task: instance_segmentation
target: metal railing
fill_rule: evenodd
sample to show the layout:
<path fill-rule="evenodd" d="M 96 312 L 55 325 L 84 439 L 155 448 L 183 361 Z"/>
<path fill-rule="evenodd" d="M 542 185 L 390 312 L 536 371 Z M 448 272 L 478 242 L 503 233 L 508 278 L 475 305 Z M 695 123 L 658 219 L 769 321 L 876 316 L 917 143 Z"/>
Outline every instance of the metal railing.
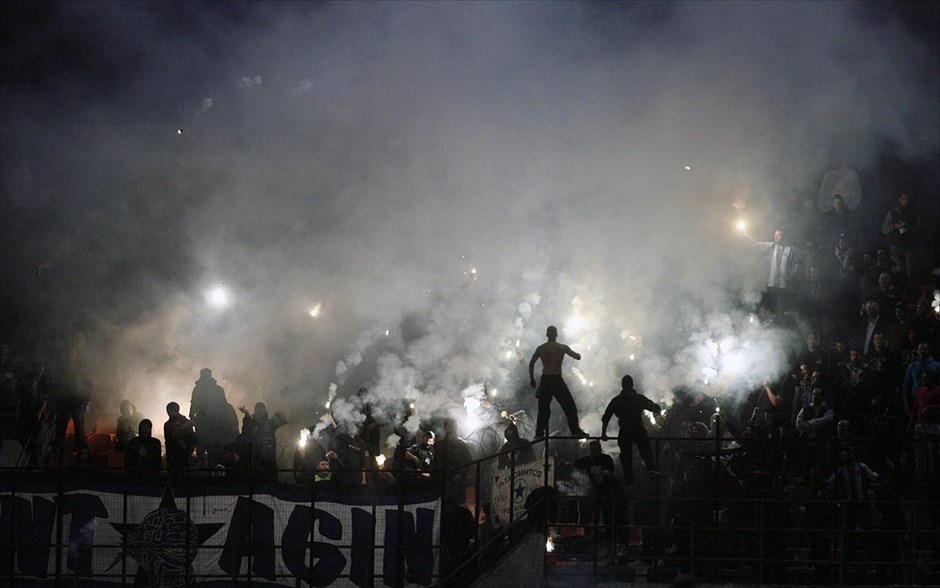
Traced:
<path fill-rule="evenodd" d="M 232 508 L 228 529 L 236 516 L 248 523 L 238 541 L 203 541 L 191 547 L 229 564 L 212 572 L 184 573 L 184 583 L 236 578 L 246 583 L 275 581 L 299 585 L 323 582 L 314 572 L 328 544 L 350 561 L 355 557 L 360 567 L 346 566 L 335 574 L 335 581 L 353 583 L 366 577 L 397 587 L 418 581 L 447 586 L 464 586 L 503 557 L 520 537 L 533 530 L 542 531 L 555 549 L 545 554 L 545 574 L 550 585 L 579 578 L 668 582 L 683 574 L 717 582 L 843 584 L 940 583 L 940 503 L 928 493 L 916 497 L 908 491 L 861 501 L 820 499 L 777 492 L 756 498 L 733 492 L 734 482 L 720 475 L 734 454 L 719 433 L 710 439 L 652 438 L 656 456 L 663 456 L 667 442 L 688 459 L 699 460 L 710 474 L 695 496 L 676 493 L 673 478 L 620 496 L 545 493 L 536 500 L 530 477 L 523 496 L 514 495 L 521 483 L 516 451 L 490 455 L 448 472 L 436 472 L 420 493 L 402 484 L 376 484 L 376 469 L 337 473 L 374 476 L 371 484 L 354 493 L 324 492 L 316 483 L 303 487 L 264 479 L 271 474 L 250 469 L 243 480 L 214 477 L 215 470 L 184 469 L 144 481 L 122 472 L 88 468 L 5 469 L 0 472 L 0 576 L 55 582 L 93 580 L 132 583 L 136 566 L 117 555 L 130 548 L 127 531 L 147 514 L 138 503 L 157 504 L 169 479 L 178 508 L 190 521 L 213 508 Z M 89 505 L 73 498 L 87 488 L 116 495 L 118 513 L 108 520 L 124 530 L 113 542 L 92 544 L 93 570 L 77 567 L 82 551 L 81 535 L 63 520 Z M 572 459 L 583 454 L 583 443 L 574 437 L 552 437 L 533 443 L 542 488 L 558 487 Z M 363 543 L 342 532 L 335 539 L 321 535 L 328 513 L 320 507 L 334 503 L 360 509 L 356 516 L 396 527 Z M 284 543 L 282 536 L 258 533 L 272 497 L 303 508 L 296 523 L 304 527 L 301 540 Z M 415 547 L 417 505 L 426 499 L 437 500 L 435 540 Z M 283 562 L 285 551 L 294 559 L 302 552 L 303 574 L 289 568 L 271 573 L 264 563 L 273 556 Z M 447 541 L 455 529 L 465 527 L 451 508 L 466 508 L 472 534 L 464 545 Z M 416 549 L 431 553 L 436 565 L 420 578 L 414 578 Z M 44 551 L 49 555 L 45 568 L 28 559 Z M 280 469 L 274 474 L 293 479 L 298 470 Z M 511 498 L 498 511 L 497 504 L 507 487 Z M 191 561 L 190 544 L 183 541 L 182 559 Z M 795 474 L 782 466 L 774 475 L 784 478 Z M 498 468 L 499 460 L 508 457 L 508 467 Z M 87 522 L 93 508 L 77 518 Z M 36 530 L 49 529 L 48 541 Z"/>

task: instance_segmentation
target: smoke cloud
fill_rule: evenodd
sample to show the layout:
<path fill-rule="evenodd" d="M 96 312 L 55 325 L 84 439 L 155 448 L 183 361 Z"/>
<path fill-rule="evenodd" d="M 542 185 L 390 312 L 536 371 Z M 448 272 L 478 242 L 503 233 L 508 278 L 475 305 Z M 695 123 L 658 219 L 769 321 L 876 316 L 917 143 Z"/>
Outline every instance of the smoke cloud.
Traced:
<path fill-rule="evenodd" d="M 131 398 L 147 416 L 159 417 L 170 399 L 186 407 L 200 368 L 210 366 L 235 406 L 260 400 L 291 415 L 292 426 L 316 424 L 328 401 L 336 418 L 354 428 L 362 424 L 362 401 L 372 404 L 379 417 L 400 422 L 410 414 L 458 416 L 466 430 L 490 418 L 487 403 L 535 409 L 526 363 L 551 323 L 583 358 L 566 373 L 589 431 L 600 432 L 599 413 L 628 372 L 654 401 L 710 378 L 713 392 L 733 398 L 783 371 L 785 354 L 799 333 L 759 328 L 750 319 L 764 277 L 755 253 L 732 226 L 743 209 L 755 235 L 769 235 L 780 205 L 815 191 L 833 153 L 859 170 L 871 165 L 885 143 L 906 159 L 936 161 L 940 131 L 937 45 L 909 32 L 901 22 L 851 3 L 533 3 L 123 4 L 68 2 L 43 11 L 29 6 L 4 7 L 2 131 L 2 296 L 9 336 L 47 359 L 64 352 L 74 331 L 87 333 L 95 402 L 116 414 L 121 398 Z M 229 298 L 227 307 L 209 305 L 205 295 L 221 285 Z"/>

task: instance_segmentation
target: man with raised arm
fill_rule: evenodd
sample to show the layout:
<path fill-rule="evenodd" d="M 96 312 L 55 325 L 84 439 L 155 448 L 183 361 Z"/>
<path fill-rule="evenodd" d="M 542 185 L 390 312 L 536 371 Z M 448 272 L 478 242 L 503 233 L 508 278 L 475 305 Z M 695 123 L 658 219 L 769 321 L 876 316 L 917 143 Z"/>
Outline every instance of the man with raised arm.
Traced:
<path fill-rule="evenodd" d="M 534 372 L 535 364 L 540 359 L 542 363 L 542 374 L 536 393 L 538 404 L 538 413 L 536 427 L 536 438 L 544 437 L 548 431 L 551 402 L 553 398 L 557 400 L 567 417 L 569 429 L 572 435 L 587 437 L 587 433 L 580 429 L 576 405 L 570 391 L 562 377 L 562 364 L 565 354 L 579 361 L 582 356 L 567 345 L 557 342 L 558 333 L 556 326 L 549 326 L 546 333 L 548 340 L 536 349 L 529 363 L 530 384 L 533 388 L 537 387 Z"/>
<path fill-rule="evenodd" d="M 602 417 L 602 440 L 607 440 L 607 428 L 612 416 L 617 415 L 619 426 L 619 431 L 617 439 L 620 450 L 620 458 L 625 485 L 629 487 L 633 485 L 633 443 L 637 447 L 648 472 L 658 472 L 647 433 L 641 418 L 644 411 L 650 411 L 657 415 L 661 414 L 661 407 L 635 390 L 632 376 L 626 374 L 622 379 L 622 391 L 610 401 Z"/>

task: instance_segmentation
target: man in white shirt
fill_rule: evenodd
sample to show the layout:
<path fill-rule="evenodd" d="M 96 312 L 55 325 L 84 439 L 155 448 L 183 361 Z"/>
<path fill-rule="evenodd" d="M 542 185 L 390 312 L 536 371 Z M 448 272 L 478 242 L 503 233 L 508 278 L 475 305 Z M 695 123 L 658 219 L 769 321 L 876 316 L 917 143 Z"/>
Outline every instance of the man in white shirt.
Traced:
<path fill-rule="evenodd" d="M 784 230 L 777 228 L 773 234 L 773 241 L 767 242 L 757 242 L 758 246 L 769 253 L 769 269 L 767 287 L 767 298 L 769 303 L 778 310 L 786 306 L 786 296 L 788 285 L 788 280 L 792 273 L 792 267 L 797 253 L 794 248 L 786 244 Z"/>

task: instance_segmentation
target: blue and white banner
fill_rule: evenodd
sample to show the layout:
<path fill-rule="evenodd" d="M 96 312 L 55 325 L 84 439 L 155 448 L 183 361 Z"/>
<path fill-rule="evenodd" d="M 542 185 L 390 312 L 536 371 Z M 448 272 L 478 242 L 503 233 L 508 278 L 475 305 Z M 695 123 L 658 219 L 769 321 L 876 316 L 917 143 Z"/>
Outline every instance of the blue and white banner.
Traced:
<path fill-rule="evenodd" d="M 205 585 L 251 581 L 252 585 L 330 586 L 437 585 L 440 499 L 432 496 L 402 496 L 371 496 L 318 496 L 298 489 L 270 486 L 263 490 L 223 486 L 201 487 L 194 483 L 187 492 L 168 486 L 133 487 L 122 493 L 118 484 L 69 484 L 69 488 L 36 488 L 37 484 L 18 483 L 14 489 L 7 483 L 0 484 L 0 577 L 17 578 L 20 585 L 54 585 L 57 576 L 83 586 L 109 585 L 141 574 L 151 586 Z"/>

